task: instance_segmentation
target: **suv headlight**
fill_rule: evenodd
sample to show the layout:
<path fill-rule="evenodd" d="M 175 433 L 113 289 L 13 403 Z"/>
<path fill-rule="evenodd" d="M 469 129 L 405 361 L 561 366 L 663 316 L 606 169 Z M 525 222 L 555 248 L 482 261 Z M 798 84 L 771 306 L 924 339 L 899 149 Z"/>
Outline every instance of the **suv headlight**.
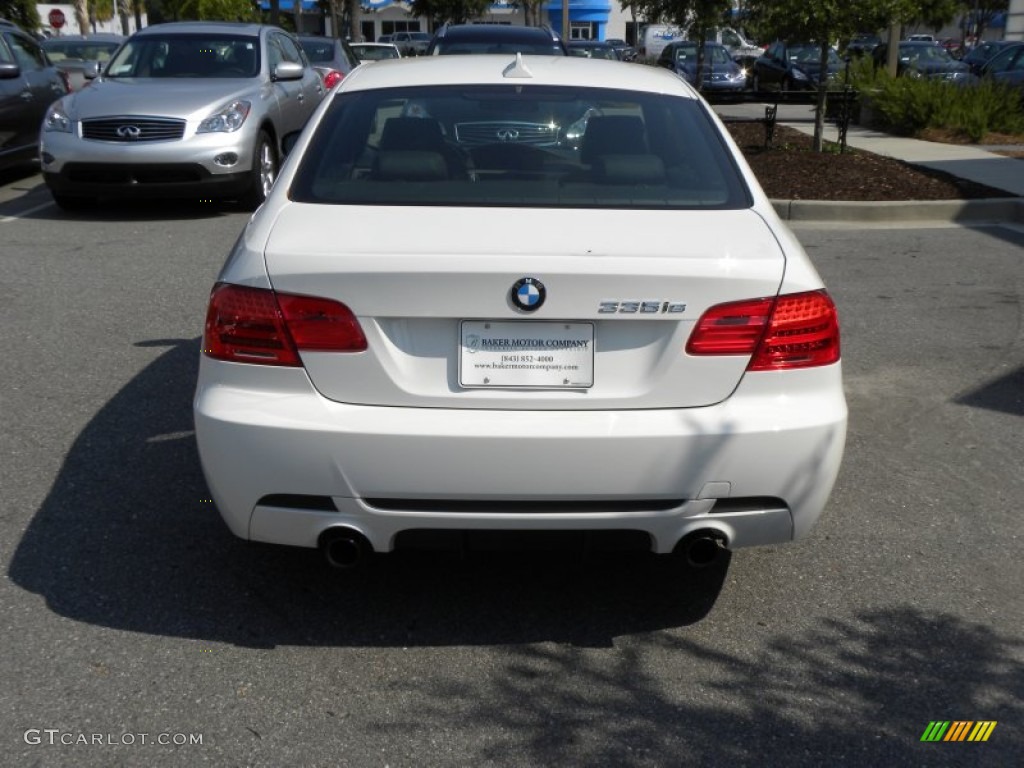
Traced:
<path fill-rule="evenodd" d="M 223 132 L 235 132 L 242 126 L 250 111 L 252 105 L 247 101 L 235 101 L 219 110 L 202 121 L 198 128 L 197 133 Z"/>
<path fill-rule="evenodd" d="M 45 115 L 42 128 L 46 132 L 72 132 L 72 121 L 64 110 L 60 102 L 56 102 L 50 106 Z"/>

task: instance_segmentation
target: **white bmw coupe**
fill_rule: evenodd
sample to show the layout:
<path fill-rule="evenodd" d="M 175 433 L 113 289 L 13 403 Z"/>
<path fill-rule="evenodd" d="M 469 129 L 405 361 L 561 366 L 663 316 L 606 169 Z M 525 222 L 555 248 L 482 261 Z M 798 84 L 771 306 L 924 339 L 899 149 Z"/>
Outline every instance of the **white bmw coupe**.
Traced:
<path fill-rule="evenodd" d="M 708 564 L 722 549 L 782 543 L 806 536 L 824 509 L 840 465 L 847 423 L 836 307 L 802 247 L 778 217 L 730 137 L 704 101 L 680 77 L 661 69 L 579 58 L 508 55 L 385 61 L 357 69 L 325 100 L 297 141 L 271 194 L 243 231 L 211 291 L 194 411 L 201 462 L 216 505 L 234 534 L 255 541 L 321 548 L 330 564 L 351 567 L 424 531 L 440 535 L 479 531 L 577 531 L 641 541 L 652 553 L 678 553 L 694 565 Z"/>

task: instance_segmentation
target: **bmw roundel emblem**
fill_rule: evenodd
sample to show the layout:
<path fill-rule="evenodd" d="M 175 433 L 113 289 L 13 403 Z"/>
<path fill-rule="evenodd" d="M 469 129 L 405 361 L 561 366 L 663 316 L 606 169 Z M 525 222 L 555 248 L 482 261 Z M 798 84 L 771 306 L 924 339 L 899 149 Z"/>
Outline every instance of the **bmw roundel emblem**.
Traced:
<path fill-rule="evenodd" d="M 524 277 L 515 282 L 510 291 L 510 298 L 515 307 L 527 312 L 535 311 L 542 306 L 546 298 L 546 290 L 544 286 L 539 280 L 529 277 Z"/>

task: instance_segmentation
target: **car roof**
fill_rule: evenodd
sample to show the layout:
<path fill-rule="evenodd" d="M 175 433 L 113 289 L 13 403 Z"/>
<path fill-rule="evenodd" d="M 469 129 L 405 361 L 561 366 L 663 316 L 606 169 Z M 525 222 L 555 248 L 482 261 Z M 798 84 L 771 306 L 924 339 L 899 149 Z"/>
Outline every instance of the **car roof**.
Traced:
<path fill-rule="evenodd" d="M 358 67 L 342 83 L 338 92 L 411 86 L 418 87 L 440 85 L 524 85 L 610 88 L 669 94 L 696 99 L 696 93 L 679 77 L 665 69 L 656 67 L 624 66 L 618 61 L 548 55 L 478 54 L 454 56 L 418 57 L 375 62 L 373 67 Z"/>
<path fill-rule="evenodd" d="M 279 29 L 269 25 L 265 25 L 242 22 L 206 22 L 186 21 L 184 22 L 172 22 L 153 25 L 144 28 L 136 32 L 133 36 L 137 37 L 172 34 L 196 34 L 200 33 L 257 36 L 265 29 Z"/>
<path fill-rule="evenodd" d="M 42 45 L 66 42 L 119 42 L 125 39 L 123 35 L 108 33 L 97 33 L 86 35 L 62 35 L 58 37 L 52 37 L 42 41 Z"/>

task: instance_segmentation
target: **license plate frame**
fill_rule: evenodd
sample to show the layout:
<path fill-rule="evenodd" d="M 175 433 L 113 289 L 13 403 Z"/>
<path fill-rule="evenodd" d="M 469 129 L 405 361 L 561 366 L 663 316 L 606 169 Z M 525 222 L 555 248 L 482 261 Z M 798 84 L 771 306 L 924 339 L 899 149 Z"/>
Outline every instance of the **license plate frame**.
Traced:
<path fill-rule="evenodd" d="M 556 390 L 589 389 L 594 385 L 594 346 L 595 328 L 593 322 L 540 321 L 461 320 L 458 343 L 459 383 L 462 388 Z"/>

